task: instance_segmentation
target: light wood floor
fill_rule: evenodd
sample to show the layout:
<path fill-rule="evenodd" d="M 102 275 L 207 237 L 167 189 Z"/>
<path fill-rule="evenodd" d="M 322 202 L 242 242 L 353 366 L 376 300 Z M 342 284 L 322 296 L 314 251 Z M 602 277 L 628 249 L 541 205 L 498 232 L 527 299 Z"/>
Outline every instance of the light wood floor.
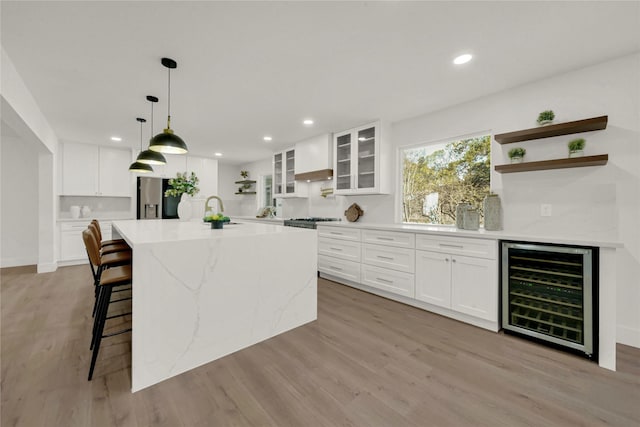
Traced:
<path fill-rule="evenodd" d="M 1 426 L 350 426 L 636 426 L 640 425 L 640 350 L 620 346 L 620 371 L 612 372 L 599 368 L 595 363 L 514 337 L 496 334 L 321 279 L 318 282 L 318 320 L 134 394 L 130 393 L 130 336 L 126 335 L 105 340 L 92 383 L 86 380 L 89 362 L 90 316 L 92 296 L 88 266 L 62 267 L 57 272 L 38 275 L 30 268 L 3 269 L 1 280 L 1 382 Z"/>

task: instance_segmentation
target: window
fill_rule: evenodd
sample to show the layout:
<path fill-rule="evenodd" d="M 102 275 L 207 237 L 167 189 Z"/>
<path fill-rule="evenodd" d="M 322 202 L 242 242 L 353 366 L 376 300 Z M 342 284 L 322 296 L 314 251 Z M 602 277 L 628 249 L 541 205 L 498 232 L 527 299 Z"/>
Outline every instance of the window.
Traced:
<path fill-rule="evenodd" d="M 480 211 L 482 224 L 482 200 L 490 191 L 490 135 L 485 135 L 466 139 L 450 141 L 445 143 L 406 148 L 402 152 L 402 195 L 402 218 L 405 223 L 455 224 L 455 216 L 457 203 L 468 202 Z"/>

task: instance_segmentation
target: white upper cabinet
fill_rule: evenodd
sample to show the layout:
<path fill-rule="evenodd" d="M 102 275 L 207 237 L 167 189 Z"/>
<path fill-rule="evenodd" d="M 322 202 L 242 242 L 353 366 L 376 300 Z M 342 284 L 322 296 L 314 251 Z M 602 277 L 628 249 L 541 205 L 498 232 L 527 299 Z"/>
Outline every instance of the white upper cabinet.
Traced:
<path fill-rule="evenodd" d="M 195 198 L 205 199 L 210 196 L 218 194 L 218 161 L 214 159 L 201 157 L 187 156 L 186 159 L 186 169 L 188 173 L 194 172 L 199 179 L 199 183 L 198 186 L 200 190 Z"/>
<path fill-rule="evenodd" d="M 295 144 L 295 171 L 296 179 L 304 182 L 308 180 L 311 181 L 321 181 L 326 180 L 331 176 L 331 172 L 333 165 L 332 134 L 323 134 L 300 142 Z"/>
<path fill-rule="evenodd" d="M 99 195 L 104 196 L 131 197 L 131 174 L 128 170 L 131 163 L 131 152 L 128 150 L 115 149 L 107 147 L 99 147 Z"/>
<path fill-rule="evenodd" d="M 295 181 L 296 161 L 296 156 L 295 149 L 292 148 L 281 152 L 275 153 L 273 157 L 273 197 L 280 197 L 284 198 L 289 197 L 307 197 L 307 188 L 306 183 L 300 183 Z"/>
<path fill-rule="evenodd" d="M 132 161 L 131 150 L 121 149 L 84 144 L 65 143 L 61 145 L 62 150 L 62 172 L 61 195 L 82 196 L 96 196 L 131 197 L 131 182 L 132 178 L 128 168 Z"/>
<path fill-rule="evenodd" d="M 334 134 L 334 168 L 335 194 L 340 195 L 375 194 L 389 194 L 390 181 L 389 177 L 390 155 L 383 139 L 382 133 L 383 128 L 378 122 Z"/>

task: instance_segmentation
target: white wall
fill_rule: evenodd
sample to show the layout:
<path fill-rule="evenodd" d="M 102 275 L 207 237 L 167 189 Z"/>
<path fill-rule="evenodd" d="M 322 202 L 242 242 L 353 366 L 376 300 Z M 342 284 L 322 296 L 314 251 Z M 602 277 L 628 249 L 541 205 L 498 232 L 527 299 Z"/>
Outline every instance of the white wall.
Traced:
<path fill-rule="evenodd" d="M 38 263 L 38 150 L 34 145 L 19 138 L 4 136 L 0 144 L 0 204 L 2 211 L 0 226 L 0 267 L 8 267 L 24 265 L 34 265 Z"/>
<path fill-rule="evenodd" d="M 558 122 L 609 115 L 607 130 L 578 135 L 587 139 L 585 155 L 610 154 L 607 166 L 509 174 L 502 175 L 492 172 L 492 190 L 502 195 L 505 229 L 521 231 L 531 235 L 562 236 L 623 242 L 625 248 L 618 250 L 618 342 L 640 347 L 640 226 L 640 118 L 640 55 L 636 54 L 536 82 L 434 113 L 395 123 L 393 129 L 393 143 L 397 147 L 451 138 L 489 129 L 494 134 L 534 127 L 537 114 L 544 109 L 554 109 Z M 566 143 L 576 136 L 569 135 L 502 146 L 492 141 L 492 164 L 508 163 L 507 151 L 515 145 L 527 148 L 527 161 L 567 157 Z M 552 217 L 540 217 L 541 203 L 552 204 Z"/>

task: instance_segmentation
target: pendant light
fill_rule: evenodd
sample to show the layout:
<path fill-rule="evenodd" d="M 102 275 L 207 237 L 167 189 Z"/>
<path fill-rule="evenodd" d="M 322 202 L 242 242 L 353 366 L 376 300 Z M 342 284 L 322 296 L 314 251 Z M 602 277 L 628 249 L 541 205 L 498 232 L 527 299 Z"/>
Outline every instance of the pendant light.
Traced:
<path fill-rule="evenodd" d="M 162 153 L 154 151 L 148 149 L 143 151 L 138 155 L 137 160 L 138 162 L 147 164 L 152 165 L 166 165 L 166 159 Z M 159 101 L 157 97 L 148 95 L 146 98 L 150 102 L 151 106 L 151 116 L 150 137 L 153 137 L 153 122 L 154 118 L 153 111 L 153 104 Z"/>
<path fill-rule="evenodd" d="M 179 136 L 175 135 L 173 131 L 170 127 L 170 70 L 176 68 L 177 64 L 173 59 L 167 58 L 162 58 L 161 62 L 168 70 L 168 111 L 167 128 L 163 130 L 163 132 L 153 137 L 150 142 L 149 149 L 157 152 L 169 154 L 184 154 L 188 152 L 186 144 Z"/>
<path fill-rule="evenodd" d="M 143 163 L 136 161 L 130 165 L 129 170 L 130 172 L 141 173 L 148 173 L 153 172 L 153 168 L 148 164 Z M 141 134 L 140 141 L 140 148 L 142 152 L 143 141 L 142 132 L 142 124 L 147 121 L 143 118 L 136 118 L 137 121 L 140 122 L 140 130 Z"/>

